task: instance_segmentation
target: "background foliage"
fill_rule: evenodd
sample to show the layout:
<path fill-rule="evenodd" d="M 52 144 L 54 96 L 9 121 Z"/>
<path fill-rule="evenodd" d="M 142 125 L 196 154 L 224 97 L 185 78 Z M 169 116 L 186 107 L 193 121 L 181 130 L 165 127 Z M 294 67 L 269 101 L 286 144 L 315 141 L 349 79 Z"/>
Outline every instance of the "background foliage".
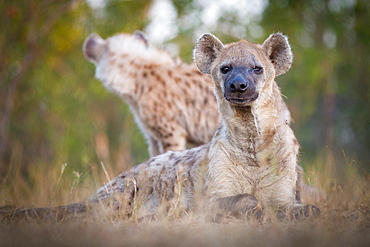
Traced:
<path fill-rule="evenodd" d="M 369 44 L 370 36 L 369 22 L 370 2 L 365 0 L 312 0 L 306 1 L 286 0 L 236 1 L 223 1 L 220 8 L 214 6 L 217 1 L 179 0 L 158 1 L 142 0 L 130 1 L 106 0 L 102 6 L 93 8 L 91 4 L 81 0 L 64 1 L 54 0 L 5 0 L 0 3 L 1 14 L 0 57 L 0 182 L 14 184 L 24 181 L 25 187 L 12 189 L 30 191 L 36 179 L 57 180 L 65 173 L 71 178 L 56 184 L 70 183 L 77 186 L 85 177 L 91 177 L 97 187 L 107 180 L 97 171 L 105 167 L 112 176 L 148 158 L 146 143 L 136 126 L 127 105 L 116 96 L 104 89 L 100 82 L 94 78 L 94 65 L 84 59 L 81 50 L 85 38 L 93 31 L 105 38 L 120 32 L 146 31 L 150 34 L 171 30 L 169 34 L 163 33 L 162 46 L 178 53 L 187 62 L 191 62 L 192 50 L 197 37 L 204 32 L 212 32 L 225 43 L 245 38 L 252 42 L 262 42 L 271 33 L 280 31 L 289 36 L 294 54 L 294 62 L 291 71 L 277 79 L 285 95 L 294 119 L 293 127 L 302 147 L 301 163 L 309 172 L 311 168 L 333 174 L 339 178 L 351 171 L 354 165 L 364 171 L 370 171 L 370 100 L 370 48 Z M 153 4 L 168 4 L 172 11 L 171 27 L 153 28 L 154 17 Z M 208 17 L 209 11 L 216 7 L 218 15 L 214 18 Z M 57 192 L 54 201 L 71 200 L 58 198 Z"/>

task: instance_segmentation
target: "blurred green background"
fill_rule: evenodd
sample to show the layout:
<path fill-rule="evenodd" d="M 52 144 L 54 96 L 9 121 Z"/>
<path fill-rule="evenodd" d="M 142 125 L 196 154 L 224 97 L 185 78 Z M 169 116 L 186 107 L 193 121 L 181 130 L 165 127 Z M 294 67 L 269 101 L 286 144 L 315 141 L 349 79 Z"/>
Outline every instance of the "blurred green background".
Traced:
<path fill-rule="evenodd" d="M 367 174 L 370 169 L 370 16 L 370 1 L 364 0 L 275 0 L 216 1 L 206 0 L 120 0 L 63 1 L 59 0 L 6 0 L 0 2 L 1 17 L 0 56 L 0 179 L 11 176 L 10 171 L 15 169 L 32 185 L 30 170 L 38 167 L 67 165 L 65 172 L 79 171 L 84 174 L 103 162 L 108 169 L 123 170 L 148 159 L 147 146 L 133 119 L 127 105 L 119 98 L 106 90 L 98 80 L 94 79 L 94 65 L 85 60 L 81 50 L 84 40 L 90 33 L 95 32 L 106 38 L 120 32 L 132 33 L 136 30 L 144 30 L 152 42 L 188 62 L 192 62 L 192 50 L 196 40 L 203 32 L 211 32 L 227 43 L 244 38 L 252 42 L 261 43 L 273 32 L 282 32 L 288 36 L 294 53 L 293 68 L 286 74 L 277 78 L 294 119 L 292 126 L 301 144 L 300 164 L 307 169 L 313 168 L 317 171 L 327 171 L 339 177 L 348 171 L 348 167 L 356 167 Z"/>

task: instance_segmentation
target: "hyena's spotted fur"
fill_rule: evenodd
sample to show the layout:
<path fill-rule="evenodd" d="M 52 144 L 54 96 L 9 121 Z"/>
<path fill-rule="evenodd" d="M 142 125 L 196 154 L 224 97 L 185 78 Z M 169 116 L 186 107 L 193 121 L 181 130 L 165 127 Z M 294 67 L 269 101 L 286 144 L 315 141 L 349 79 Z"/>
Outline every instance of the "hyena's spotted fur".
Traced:
<path fill-rule="evenodd" d="M 184 150 L 187 143 L 194 145 L 201 145 L 207 143 L 213 135 L 221 121 L 213 91 L 214 83 L 209 75 L 200 73 L 194 65 L 184 64 L 179 58 L 175 61 L 164 51 L 151 46 L 142 32 L 137 31 L 133 35 L 125 34 L 119 34 L 104 40 L 96 34 L 91 35 L 86 39 L 83 49 L 86 58 L 96 64 L 96 77 L 103 82 L 106 88 L 116 93 L 129 104 L 137 122 L 149 145 L 149 155 L 154 156 L 169 151 L 177 151 Z M 290 123 L 290 112 L 283 102 L 285 119 Z"/>
<path fill-rule="evenodd" d="M 119 34 L 104 40 L 97 34 L 90 35 L 84 43 L 83 50 L 85 57 L 96 65 L 96 77 L 102 81 L 106 88 L 116 93 L 129 104 L 137 122 L 149 145 L 149 153 L 152 157 L 168 151 L 177 151 L 184 150 L 187 143 L 197 146 L 209 142 L 221 121 L 216 100 L 213 93 L 214 83 L 209 75 L 202 73 L 192 65 L 184 64 L 178 57 L 175 62 L 166 51 L 158 49 L 150 45 L 144 33 L 137 31 L 133 34 Z M 301 174 L 297 187 L 297 198 L 299 199 L 302 191 L 307 191 L 308 186 L 304 184 Z M 282 112 L 286 122 L 290 125 L 291 118 L 290 111 L 282 100 Z M 303 173 L 302 167 L 297 167 L 299 174 Z"/>
<path fill-rule="evenodd" d="M 167 52 L 151 46 L 144 33 L 137 31 L 133 35 L 127 34 L 118 34 L 105 40 L 96 34 L 92 34 L 86 40 L 83 47 L 84 56 L 96 65 L 96 77 L 102 81 L 106 88 L 116 93 L 129 104 L 136 120 L 149 145 L 149 153 L 151 157 L 169 151 L 177 151 L 184 150 L 187 143 L 197 146 L 209 142 L 220 123 L 221 119 L 213 91 L 214 83 L 209 75 L 202 73 L 192 65 L 184 64 L 178 57 L 175 62 Z M 301 197 L 301 191 L 306 191 L 308 187 L 304 184 L 302 174 L 297 185 L 297 199 Z M 282 113 L 286 121 L 290 125 L 291 118 L 289 110 L 284 101 L 282 101 Z M 302 167 L 297 167 L 299 174 L 303 173 Z"/>
<path fill-rule="evenodd" d="M 296 195 L 298 142 L 282 113 L 283 104 L 278 86 L 274 80 L 275 77 L 286 72 L 291 66 L 292 54 L 286 37 L 280 34 L 271 35 L 262 45 L 250 43 L 244 40 L 226 45 L 222 44 L 217 38 L 210 34 L 205 34 L 198 41 L 195 51 L 195 60 L 200 71 L 211 74 L 214 80 L 216 97 L 222 117 L 222 123 L 212 139 L 208 144 L 188 150 L 176 152 L 168 152 L 153 158 L 123 173 L 101 188 L 95 193 L 90 201 L 50 209 L 26 209 L 17 211 L 12 215 L 43 215 L 62 218 L 66 215 L 73 215 L 88 211 L 98 213 L 96 204 L 109 202 L 112 209 L 123 217 L 144 216 L 163 212 L 170 214 L 175 208 L 179 214 L 190 211 L 214 215 L 227 214 L 238 217 L 252 213 L 267 212 L 271 209 L 290 216 L 295 216 L 300 213 L 308 216 L 319 213 L 316 207 L 297 203 Z"/>
<path fill-rule="evenodd" d="M 173 60 L 167 52 L 158 49 L 149 45 L 143 33 L 137 31 L 133 35 L 125 34 L 120 34 L 104 40 L 96 34 L 92 34 L 86 39 L 83 50 L 86 57 L 96 65 L 96 77 L 103 82 L 106 88 L 116 93 L 129 104 L 137 123 L 148 142 L 150 156 L 154 156 L 165 152 L 169 150 L 174 151 L 184 150 L 187 142 L 193 145 L 200 145 L 208 142 L 220 123 L 220 118 L 215 98 L 213 94 L 213 83 L 210 76 L 202 74 L 195 66 L 186 64 L 177 59 L 177 61 Z"/>

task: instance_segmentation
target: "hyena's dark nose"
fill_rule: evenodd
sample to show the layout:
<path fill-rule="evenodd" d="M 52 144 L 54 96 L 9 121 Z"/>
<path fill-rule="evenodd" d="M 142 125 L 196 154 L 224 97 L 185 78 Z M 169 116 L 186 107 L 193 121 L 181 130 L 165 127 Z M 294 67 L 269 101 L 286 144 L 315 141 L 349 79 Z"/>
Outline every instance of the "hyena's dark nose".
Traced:
<path fill-rule="evenodd" d="M 235 78 L 231 80 L 230 84 L 230 88 L 232 92 L 237 92 L 242 93 L 246 91 L 248 87 L 248 82 L 241 76 L 236 76 Z"/>

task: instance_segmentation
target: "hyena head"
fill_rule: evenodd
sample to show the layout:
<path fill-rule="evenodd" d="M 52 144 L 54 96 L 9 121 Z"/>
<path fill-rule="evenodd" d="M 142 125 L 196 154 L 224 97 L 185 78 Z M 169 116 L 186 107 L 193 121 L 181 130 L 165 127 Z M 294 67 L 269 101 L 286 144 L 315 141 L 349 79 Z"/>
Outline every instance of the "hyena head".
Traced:
<path fill-rule="evenodd" d="M 139 31 L 135 31 L 133 35 L 125 34 L 120 34 L 109 39 L 105 40 L 97 34 L 95 33 L 90 34 L 86 39 L 83 46 L 83 52 L 87 60 L 88 60 L 96 64 L 98 64 L 104 56 L 107 56 L 109 52 L 118 51 L 125 52 L 132 52 L 136 50 L 146 50 L 149 46 L 148 41 L 145 34 Z"/>
<path fill-rule="evenodd" d="M 83 51 L 85 58 L 96 65 L 96 78 L 106 83 L 110 83 L 115 82 L 126 73 L 127 74 L 131 71 L 127 71 L 133 66 L 126 66 L 125 62 L 129 62 L 129 56 L 145 57 L 151 54 L 149 45 L 145 34 L 137 30 L 133 35 L 127 34 L 119 34 L 105 40 L 97 34 L 93 33 L 85 40 L 83 47 Z"/>
<path fill-rule="evenodd" d="M 262 93 L 272 93 L 272 85 L 275 77 L 284 73 L 290 69 L 292 61 L 292 54 L 291 49 L 286 37 L 279 33 L 271 35 L 262 45 L 250 43 L 244 40 L 226 45 L 223 45 L 220 40 L 210 34 L 205 34 L 199 39 L 195 48 L 194 56 L 195 62 L 200 71 L 204 73 L 211 74 L 215 82 L 216 97 L 220 100 L 226 99 L 230 105 L 237 106 L 243 106 L 252 105 L 259 97 Z"/>

